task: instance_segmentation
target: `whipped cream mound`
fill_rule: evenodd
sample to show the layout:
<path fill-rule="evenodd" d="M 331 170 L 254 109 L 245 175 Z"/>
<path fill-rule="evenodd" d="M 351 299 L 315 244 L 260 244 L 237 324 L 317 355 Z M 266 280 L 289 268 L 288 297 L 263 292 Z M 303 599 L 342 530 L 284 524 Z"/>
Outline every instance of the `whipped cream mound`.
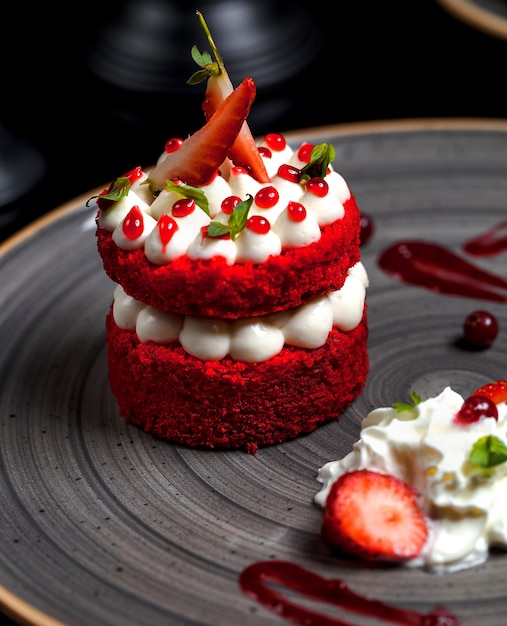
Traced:
<path fill-rule="evenodd" d="M 135 331 L 141 343 L 152 341 L 159 344 L 179 342 L 187 353 L 202 360 L 219 360 L 228 355 L 234 359 L 249 362 L 259 362 L 267 360 L 280 352 L 285 344 L 312 349 L 324 345 L 333 326 L 345 331 L 351 330 L 359 324 L 363 316 L 366 289 L 368 285 L 368 277 L 363 263 L 359 262 L 350 268 L 342 288 L 316 298 L 293 309 L 263 316 L 233 320 L 224 320 L 216 318 L 201 318 L 164 312 L 138 301 L 126 294 L 121 286 L 117 285 L 114 293 L 113 314 L 116 324 L 122 329 Z"/>
<path fill-rule="evenodd" d="M 299 158 L 300 151 L 305 149 L 305 143 L 296 152 L 284 141 L 281 150 L 268 150 L 265 141 L 259 147 L 264 149 L 261 156 L 271 177 L 270 183 L 260 184 L 241 166 L 225 166 L 205 185 L 200 188 L 208 202 L 209 215 L 195 204 L 186 210 L 175 212 L 175 204 L 184 200 L 184 196 L 173 189 L 164 190 L 154 197 L 147 183 L 148 175 L 144 170 L 138 179 L 132 182 L 127 194 L 98 216 L 98 225 L 111 233 L 116 245 L 123 250 L 143 249 L 148 260 L 154 264 L 162 266 L 183 255 L 198 259 L 207 259 L 217 255 L 224 257 L 229 265 L 251 261 L 260 263 L 281 253 L 282 249 L 302 247 L 320 239 L 322 230 L 325 226 L 343 218 L 345 211 L 344 205 L 352 196 L 344 177 L 330 166 L 324 180 L 325 191 L 315 190 L 292 180 L 287 168 L 302 168 L 306 163 Z M 265 220 L 266 228 L 256 229 L 248 224 L 235 240 L 219 237 L 203 237 L 203 230 L 213 221 L 227 223 L 229 216 L 223 209 L 223 200 L 234 197 L 242 201 L 250 195 L 253 199 L 248 216 L 257 216 Z M 293 203 L 301 206 L 303 218 L 293 219 L 290 208 Z M 167 156 L 162 154 L 159 161 Z"/>
<path fill-rule="evenodd" d="M 421 508 L 427 519 L 430 532 L 425 548 L 420 556 L 405 563 L 410 567 L 420 567 L 437 572 L 452 571 L 478 565 L 487 559 L 490 547 L 507 548 L 507 462 L 501 463 L 481 474 L 471 467 L 469 459 L 473 445 L 482 437 L 494 436 L 507 445 L 507 403 L 497 404 L 498 419 L 483 417 L 477 422 L 464 425 L 455 422 L 455 417 L 464 402 L 464 398 L 447 386 L 439 395 L 402 412 L 392 407 L 378 408 L 369 413 L 362 423 L 360 438 L 354 445 L 352 451 L 340 460 L 328 462 L 318 470 L 317 480 L 323 485 L 315 497 L 315 503 L 323 507 L 332 484 L 344 473 L 365 468 L 394 476 L 413 486 L 421 495 Z"/>

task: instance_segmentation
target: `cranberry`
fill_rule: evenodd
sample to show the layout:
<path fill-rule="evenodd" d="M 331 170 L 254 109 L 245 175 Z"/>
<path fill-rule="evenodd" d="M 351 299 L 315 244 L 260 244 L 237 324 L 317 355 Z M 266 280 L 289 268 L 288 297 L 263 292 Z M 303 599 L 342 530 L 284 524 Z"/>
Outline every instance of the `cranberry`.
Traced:
<path fill-rule="evenodd" d="M 488 311 L 482 310 L 477 310 L 470 313 L 465 319 L 463 325 L 463 336 L 466 342 L 473 347 L 482 348 L 486 348 L 492 345 L 498 334 L 499 330 L 499 326 L 496 317 Z"/>
<path fill-rule="evenodd" d="M 362 213 L 361 215 L 360 230 L 360 245 L 363 245 L 367 243 L 373 234 L 374 229 L 372 220 L 370 216 Z"/>
<path fill-rule="evenodd" d="M 456 422 L 462 424 L 468 424 L 479 421 L 483 417 L 492 417 L 498 420 L 498 412 L 495 404 L 489 397 L 477 395 L 473 395 L 466 399 L 461 408 L 456 415 Z"/>

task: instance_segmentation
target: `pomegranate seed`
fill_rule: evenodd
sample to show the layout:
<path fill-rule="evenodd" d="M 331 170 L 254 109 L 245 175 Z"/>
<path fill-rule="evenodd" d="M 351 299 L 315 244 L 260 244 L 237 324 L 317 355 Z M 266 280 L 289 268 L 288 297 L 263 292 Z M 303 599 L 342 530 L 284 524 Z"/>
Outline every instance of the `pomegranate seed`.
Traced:
<path fill-rule="evenodd" d="M 286 180 L 291 182 L 298 183 L 300 179 L 301 175 L 301 171 L 297 168 L 293 166 L 286 164 L 282 164 L 279 168 L 277 174 L 282 178 Z"/>
<path fill-rule="evenodd" d="M 271 133 L 265 136 L 265 141 L 268 145 L 268 146 L 272 151 L 279 152 L 285 149 L 286 145 L 286 141 L 284 137 L 280 134 L 276 133 Z"/>
<path fill-rule="evenodd" d="M 373 224 L 371 217 L 366 214 L 361 214 L 360 231 L 360 245 L 366 244 L 373 234 L 374 229 Z"/>
<path fill-rule="evenodd" d="M 318 197 L 324 197 L 328 194 L 329 188 L 328 184 L 323 178 L 316 177 L 309 180 L 306 184 L 306 189 Z"/>
<path fill-rule="evenodd" d="M 279 199 L 279 194 L 277 190 L 274 186 L 268 186 L 263 188 L 262 188 L 256 193 L 255 198 L 255 202 L 258 207 L 267 209 L 274 207 L 277 203 Z"/>
<path fill-rule="evenodd" d="M 485 396 L 475 395 L 466 399 L 461 408 L 456 415 L 456 422 L 460 424 L 470 424 L 478 421 L 483 417 L 492 417 L 498 420 L 498 413 L 497 408 L 493 401 Z"/>
<path fill-rule="evenodd" d="M 194 211 L 196 205 L 194 200 L 185 198 L 176 201 L 172 207 L 172 212 L 173 216 L 178 217 L 184 217 L 190 214 Z"/>
<path fill-rule="evenodd" d="M 287 207 L 288 216 L 291 220 L 295 222 L 299 222 L 303 221 L 306 217 L 306 209 L 303 205 L 299 203 L 294 201 L 290 201 Z"/>
<path fill-rule="evenodd" d="M 303 162 L 309 163 L 311 159 L 311 152 L 313 151 L 314 145 L 306 142 L 302 144 L 302 145 L 299 149 L 297 155 L 299 160 Z"/>
<path fill-rule="evenodd" d="M 259 234 L 265 234 L 269 232 L 271 226 L 269 221 L 265 218 L 261 216 L 255 215 L 248 218 L 246 223 L 246 227 L 252 231 Z"/>
<path fill-rule="evenodd" d="M 158 227 L 160 240 L 164 249 L 170 241 L 174 234 L 179 228 L 176 222 L 172 217 L 167 214 L 163 214 L 160 218 L 158 222 Z"/>
<path fill-rule="evenodd" d="M 238 196 L 228 196 L 222 201 L 221 206 L 222 211 L 226 214 L 232 214 L 234 208 L 242 201 Z"/>
<path fill-rule="evenodd" d="M 463 324 L 463 336 L 466 342 L 473 347 L 482 348 L 486 348 L 492 345 L 498 334 L 499 330 L 499 326 L 496 317 L 488 311 L 482 310 L 476 310 L 467 315 Z"/>
<path fill-rule="evenodd" d="M 272 152 L 268 147 L 262 146 L 258 148 L 260 155 L 265 158 L 272 158 Z"/>
<path fill-rule="evenodd" d="M 171 153 L 175 152 L 179 149 L 183 142 L 183 140 L 179 138 L 172 138 L 165 143 L 165 152 L 167 153 Z"/>

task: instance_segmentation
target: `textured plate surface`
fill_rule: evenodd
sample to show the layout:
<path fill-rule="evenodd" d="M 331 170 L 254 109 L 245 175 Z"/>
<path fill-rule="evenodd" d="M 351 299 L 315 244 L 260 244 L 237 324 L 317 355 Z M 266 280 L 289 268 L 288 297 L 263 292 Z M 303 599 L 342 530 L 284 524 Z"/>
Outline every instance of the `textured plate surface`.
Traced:
<path fill-rule="evenodd" d="M 280 625 L 287 623 L 243 594 L 238 585 L 239 572 L 255 561 L 277 558 L 301 564 L 324 576 L 344 579 L 355 591 L 396 605 L 424 610 L 443 604 L 469 626 L 502 624 L 507 612 L 507 554 L 495 554 L 481 567 L 443 576 L 389 568 L 353 567 L 330 555 L 319 539 L 321 512 L 313 503 L 318 467 L 348 452 L 357 436 L 361 420 L 371 408 L 406 399 L 413 388 L 422 396 L 435 394 L 448 384 L 464 395 L 485 382 L 506 377 L 507 305 L 437 294 L 399 282 L 377 268 L 378 253 L 397 240 L 415 238 L 438 242 L 459 254 L 462 243 L 505 220 L 507 203 L 507 124 L 492 121 L 424 120 L 315 129 L 287 136 L 295 143 L 301 139 L 332 142 L 337 150 L 336 167 L 345 176 L 361 208 L 375 220 L 375 235 L 363 249 L 363 260 L 372 282 L 368 291 L 371 371 L 364 392 L 340 419 L 303 438 L 249 455 L 242 452 L 212 452 L 186 449 L 155 439 L 120 418 L 107 381 L 104 320 L 114 287 L 103 272 L 94 239 L 94 216 L 82 197 L 56 211 L 3 245 L 0 260 L 0 602 L 22 622 L 45 625 L 61 622 L 69 626 Z M 456 345 L 465 315 L 475 308 L 486 308 L 497 315 L 502 331 L 492 348 L 482 352 L 466 352 Z M 506 277 L 505 254 L 472 262 Z M 375 623 L 350 616 L 350 624 Z"/>

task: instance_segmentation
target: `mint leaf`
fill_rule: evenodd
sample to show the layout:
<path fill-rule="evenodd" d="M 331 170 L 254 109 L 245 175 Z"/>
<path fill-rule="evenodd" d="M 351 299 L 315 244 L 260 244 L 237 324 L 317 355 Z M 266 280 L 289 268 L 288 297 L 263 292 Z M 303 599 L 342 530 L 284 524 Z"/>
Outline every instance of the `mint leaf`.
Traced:
<path fill-rule="evenodd" d="M 397 402 L 393 403 L 393 408 L 395 408 L 397 412 L 402 412 L 412 410 L 416 406 L 422 402 L 422 398 L 415 392 L 411 392 L 410 397 L 413 403 L 409 403 Z"/>
<path fill-rule="evenodd" d="M 93 196 L 89 198 L 86 204 L 88 207 L 88 203 L 95 198 L 98 198 L 108 200 L 115 202 L 119 200 L 128 195 L 131 185 L 130 180 L 126 177 L 119 177 L 113 181 L 110 186 L 107 193 L 99 195 Z"/>
<path fill-rule="evenodd" d="M 222 222 L 212 221 L 209 225 L 206 231 L 209 237 L 220 237 L 228 233 L 230 234 L 230 238 L 234 241 L 246 225 L 249 210 L 253 201 L 253 196 L 248 195 L 248 199 L 238 203 L 229 217 L 227 224 L 223 224 Z"/>
<path fill-rule="evenodd" d="M 326 176 L 328 167 L 331 162 L 334 161 L 336 155 L 334 147 L 330 144 L 317 144 L 313 149 L 311 153 L 310 162 L 302 168 L 301 173 L 300 181 L 306 181 L 316 177 L 323 178 Z"/>
<path fill-rule="evenodd" d="M 507 461 L 507 446 L 496 436 L 492 435 L 488 435 L 480 438 L 474 443 L 469 459 L 473 465 L 483 468 L 490 468 L 503 463 Z"/>
<path fill-rule="evenodd" d="M 185 198 L 194 200 L 196 204 L 200 208 L 209 216 L 210 216 L 208 200 L 202 190 L 186 184 L 177 184 L 172 181 L 168 180 L 166 182 L 165 190 L 176 192 Z"/>

